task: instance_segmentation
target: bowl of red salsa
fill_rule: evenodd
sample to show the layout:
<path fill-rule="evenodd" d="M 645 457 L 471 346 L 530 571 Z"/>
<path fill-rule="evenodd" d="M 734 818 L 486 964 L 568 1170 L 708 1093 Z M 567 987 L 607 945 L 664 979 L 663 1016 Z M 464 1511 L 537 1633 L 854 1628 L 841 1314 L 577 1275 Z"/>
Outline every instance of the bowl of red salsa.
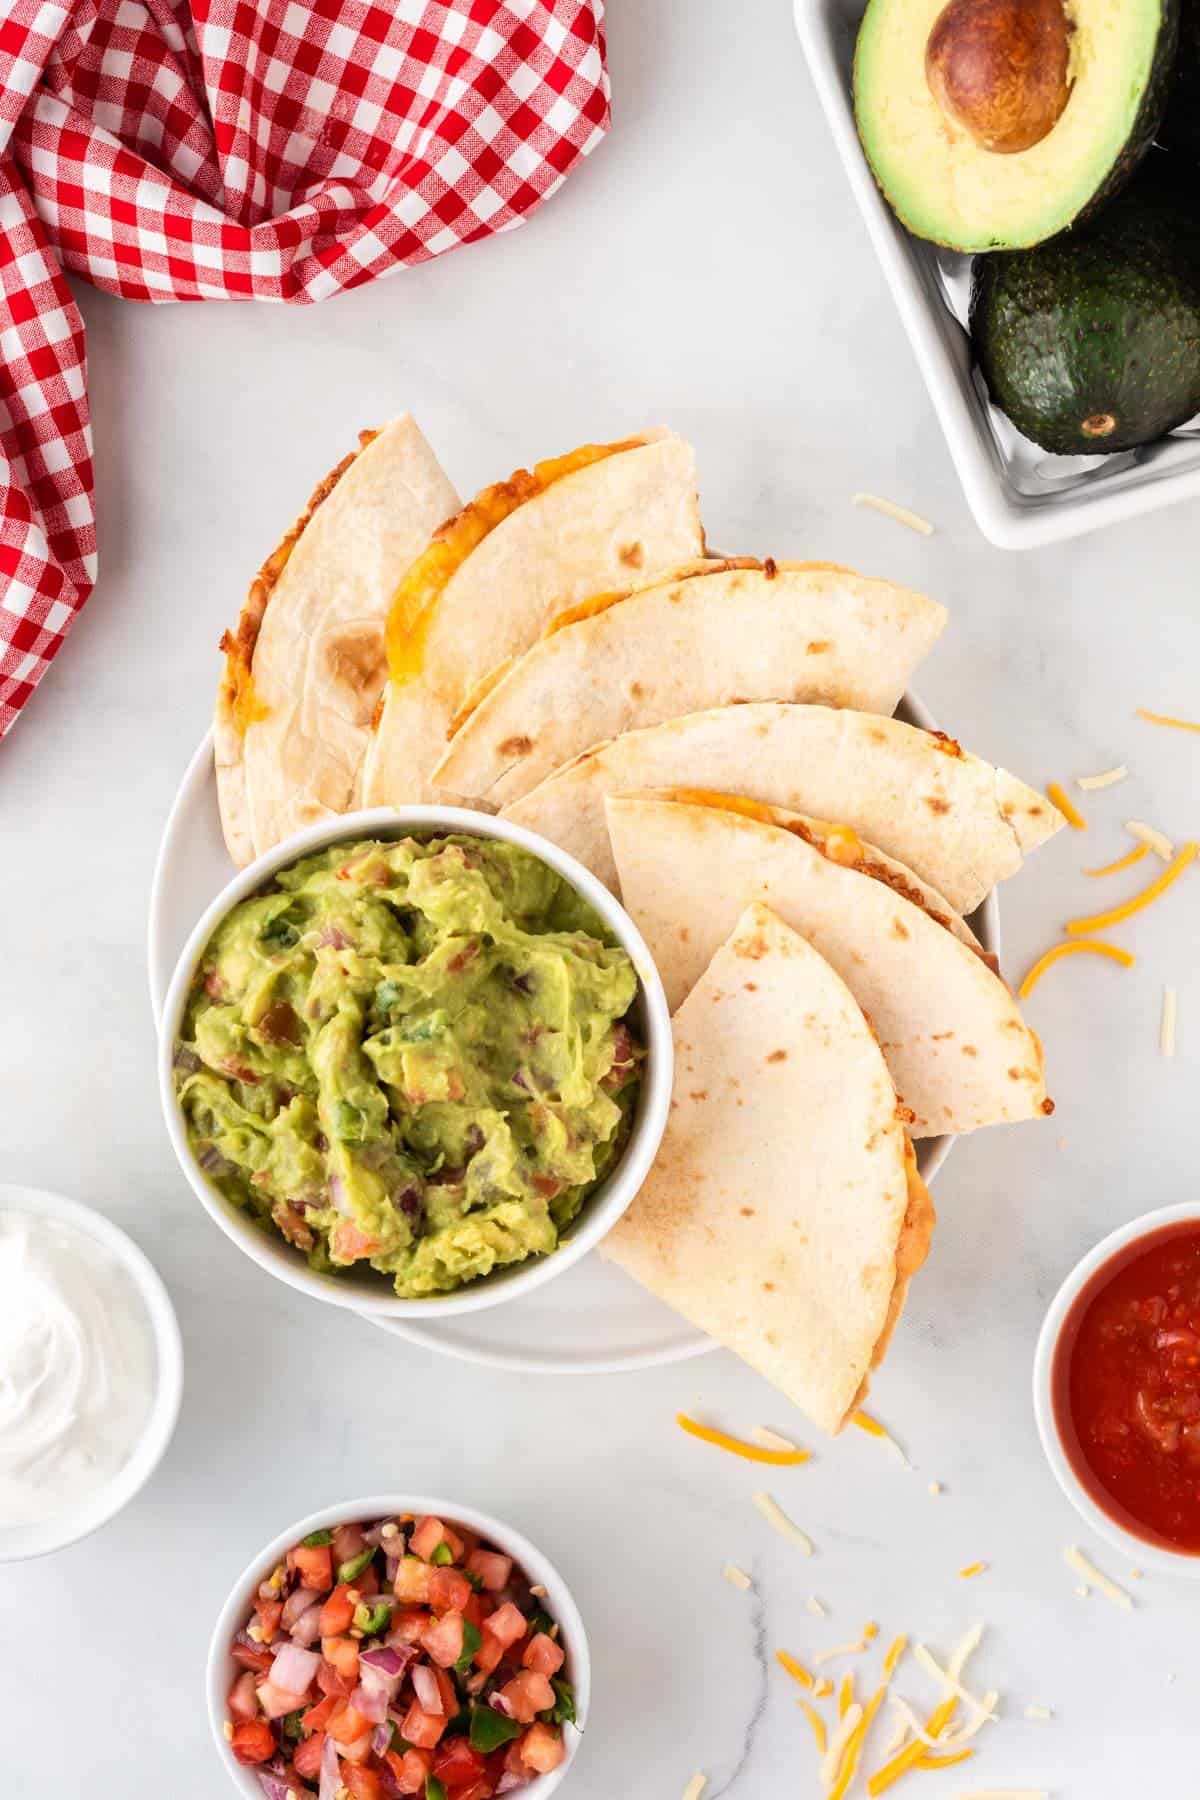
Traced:
<path fill-rule="evenodd" d="M 533 1544 L 489 1516 L 440 1500 L 384 1495 L 328 1508 L 293 1525 L 258 1556 L 235 1585 L 214 1632 L 208 1671 L 208 1709 L 221 1757 L 240 1792 L 254 1800 L 480 1800 L 511 1793 L 517 1800 L 545 1800 L 561 1783 L 580 1741 L 589 1699 L 589 1658 L 582 1621 L 563 1579 Z"/>
<path fill-rule="evenodd" d="M 1050 1305 L 1039 1340 L 1034 1371 L 1035 1410 L 1043 1447 L 1061 1488 L 1089 1526 L 1137 1562 L 1166 1572 L 1200 1575 L 1200 1207 L 1193 1204 L 1161 1209 L 1137 1219 L 1108 1236 L 1077 1264 Z"/>

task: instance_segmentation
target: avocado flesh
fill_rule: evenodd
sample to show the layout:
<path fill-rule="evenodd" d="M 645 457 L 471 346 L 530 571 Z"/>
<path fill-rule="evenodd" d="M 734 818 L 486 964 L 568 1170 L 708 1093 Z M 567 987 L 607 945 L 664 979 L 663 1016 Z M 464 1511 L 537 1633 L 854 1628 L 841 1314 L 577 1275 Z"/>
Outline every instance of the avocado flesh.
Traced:
<path fill-rule="evenodd" d="M 1071 91 L 1061 117 L 1042 140 L 1026 150 L 1006 155 L 985 149 L 944 113 L 929 88 L 925 68 L 925 47 L 945 0 L 870 0 L 859 31 L 854 62 L 854 100 L 859 136 L 876 180 L 902 223 L 915 235 L 964 252 L 1033 247 L 1083 219 L 1126 180 L 1149 147 L 1161 121 L 1173 63 L 1178 23 L 1178 0 L 1073 0 L 1066 9 L 1072 26 Z"/>
<path fill-rule="evenodd" d="M 1168 159 L 1156 151 L 1151 162 L 1098 220 L 1051 244 L 1029 251 L 978 259 L 973 272 L 970 327 L 979 365 L 992 399 L 1021 433 L 1046 450 L 1065 455 L 1112 453 L 1145 444 L 1184 423 L 1200 410 L 1200 261 L 1189 198 L 1159 165 Z"/>

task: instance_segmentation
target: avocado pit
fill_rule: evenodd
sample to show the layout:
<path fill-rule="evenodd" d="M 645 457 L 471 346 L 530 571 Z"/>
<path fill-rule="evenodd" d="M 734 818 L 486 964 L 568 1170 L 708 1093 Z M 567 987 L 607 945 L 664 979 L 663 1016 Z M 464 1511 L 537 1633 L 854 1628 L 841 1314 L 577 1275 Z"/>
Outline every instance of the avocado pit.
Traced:
<path fill-rule="evenodd" d="M 1028 150 L 1047 136 L 1065 109 L 1071 91 L 1070 54 L 1072 28 L 1060 0 L 950 0 L 934 23 L 925 50 L 926 83 L 944 113 L 986 151 L 1007 155 Z"/>

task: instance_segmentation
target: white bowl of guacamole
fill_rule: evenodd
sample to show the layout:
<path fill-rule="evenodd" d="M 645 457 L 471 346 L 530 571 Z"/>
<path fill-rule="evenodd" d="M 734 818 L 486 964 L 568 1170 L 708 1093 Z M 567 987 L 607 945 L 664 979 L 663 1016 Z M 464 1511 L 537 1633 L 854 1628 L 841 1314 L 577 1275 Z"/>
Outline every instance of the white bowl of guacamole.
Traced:
<path fill-rule="evenodd" d="M 642 938 L 616 899 L 570 856 L 523 828 L 464 808 L 420 806 L 351 813 L 300 833 L 241 872 L 199 919 L 172 977 L 160 1029 L 160 1089 L 169 1133 L 184 1173 L 211 1216 L 262 1268 L 322 1300 L 381 1315 L 426 1317 L 471 1311 L 513 1299 L 580 1260 L 618 1220 L 642 1184 L 663 1133 L 673 1077 L 670 1021 L 660 981 Z"/>

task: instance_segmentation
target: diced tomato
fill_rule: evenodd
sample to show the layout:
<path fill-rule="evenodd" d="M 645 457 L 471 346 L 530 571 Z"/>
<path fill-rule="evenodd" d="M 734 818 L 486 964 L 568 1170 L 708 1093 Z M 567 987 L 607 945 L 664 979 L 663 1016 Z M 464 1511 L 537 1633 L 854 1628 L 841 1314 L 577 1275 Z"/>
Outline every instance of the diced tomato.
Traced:
<path fill-rule="evenodd" d="M 427 1515 L 420 1519 L 410 1539 L 409 1548 L 412 1555 L 428 1562 L 439 1545 L 446 1540 L 446 1529 L 442 1521 L 431 1515 Z"/>
<path fill-rule="evenodd" d="M 302 1708 L 306 1702 L 306 1696 L 283 1690 L 269 1680 L 258 1683 L 256 1690 L 258 1701 L 263 1712 L 268 1719 L 275 1719 Z"/>
<path fill-rule="evenodd" d="M 498 1592 L 508 1585 L 514 1563 L 510 1557 L 481 1549 L 474 1549 L 467 1560 L 467 1570 L 480 1578 L 485 1589 L 492 1592 Z"/>
<path fill-rule="evenodd" d="M 365 1767 L 356 1767 L 353 1763 L 343 1762 L 341 1768 L 341 1774 L 352 1800 L 383 1800 L 386 1791 L 380 1775 L 372 1769 Z"/>
<path fill-rule="evenodd" d="M 346 1524 L 336 1527 L 333 1533 L 332 1548 L 333 1559 L 338 1566 L 357 1557 L 366 1547 L 365 1534 L 359 1524 Z"/>
<path fill-rule="evenodd" d="M 366 1734 L 356 1739 L 352 1744 L 346 1745 L 338 1744 L 338 1752 L 342 1759 L 357 1764 L 366 1764 L 370 1762 L 373 1754 L 371 1747 L 371 1734 Z"/>
<path fill-rule="evenodd" d="M 546 1633 L 537 1633 L 526 1646 L 522 1658 L 523 1666 L 545 1676 L 552 1676 L 558 1672 L 565 1660 L 565 1653 L 560 1644 Z"/>
<path fill-rule="evenodd" d="M 565 1758 L 566 1750 L 561 1732 L 539 1721 L 532 1724 L 520 1743 L 522 1758 L 527 1767 L 539 1774 L 548 1773 L 559 1766 Z"/>
<path fill-rule="evenodd" d="M 378 1240 L 365 1234 L 352 1222 L 344 1220 L 334 1226 L 330 1239 L 331 1256 L 335 1262 L 347 1264 L 371 1255 L 381 1248 Z"/>
<path fill-rule="evenodd" d="M 348 1697 L 356 1684 L 357 1670 L 354 1678 L 348 1678 L 339 1673 L 329 1660 L 323 1660 L 318 1670 L 316 1682 L 322 1693 L 328 1696 Z"/>
<path fill-rule="evenodd" d="M 452 1678 L 449 1673 L 438 1668 L 434 1668 L 433 1672 L 439 1688 L 444 1716 L 448 1719 L 454 1718 L 460 1709 L 460 1701 Z"/>
<path fill-rule="evenodd" d="M 301 1742 L 294 1751 L 293 1764 L 295 1772 L 304 1779 L 316 1778 L 319 1774 L 326 1734 L 318 1729 Z"/>
<path fill-rule="evenodd" d="M 349 1631 L 353 1620 L 356 1603 L 351 1596 L 351 1587 L 347 1584 L 338 1584 L 322 1605 L 320 1617 L 320 1629 L 322 1638 L 335 1638 Z"/>
<path fill-rule="evenodd" d="M 243 1668 L 258 1673 L 266 1673 L 272 1665 L 274 1659 L 273 1652 L 255 1645 L 235 1642 L 231 1648 L 232 1658 Z"/>
<path fill-rule="evenodd" d="M 323 1732 L 331 1715 L 337 1710 L 342 1697 L 335 1694 L 328 1694 L 319 1702 L 307 1708 L 303 1715 L 302 1723 L 306 1732 Z"/>
<path fill-rule="evenodd" d="M 394 1580 L 394 1593 L 400 1601 L 424 1603 L 429 1600 L 431 1579 L 434 1571 L 428 1564 L 413 1556 L 405 1556 L 400 1560 Z"/>
<path fill-rule="evenodd" d="M 419 1608 L 409 1608 L 401 1611 L 393 1613 L 391 1627 L 387 1635 L 386 1642 L 390 1647 L 417 1643 L 430 1618 L 429 1612 Z"/>
<path fill-rule="evenodd" d="M 486 1616 L 483 1602 L 480 1595 L 471 1590 L 462 1606 L 459 1609 L 467 1620 L 477 1627 L 481 1627 Z"/>
<path fill-rule="evenodd" d="M 438 1744 L 448 1723 L 448 1716 L 428 1713 L 415 1701 L 411 1704 L 400 1728 L 401 1735 L 407 1743 L 421 1749 L 432 1749 Z"/>
<path fill-rule="evenodd" d="M 333 1585 L 333 1571 L 331 1551 L 329 1545 L 308 1547 L 301 1544 L 292 1552 L 295 1566 L 304 1587 L 317 1592 L 327 1592 Z"/>
<path fill-rule="evenodd" d="M 398 1793 L 403 1796 L 425 1795 L 427 1778 L 432 1768 L 433 1757 L 429 1750 L 410 1748 L 402 1754 L 392 1751 L 385 1753 L 384 1759 L 394 1779 Z"/>
<path fill-rule="evenodd" d="M 444 1540 L 450 1550 L 452 1558 L 455 1563 L 462 1563 L 466 1553 L 466 1546 L 462 1537 L 451 1527 L 447 1525 L 443 1525 Z"/>
<path fill-rule="evenodd" d="M 246 1670 L 236 1678 L 229 1691 L 227 1698 L 227 1708 L 232 1718 L 236 1720 L 258 1719 L 260 1715 L 253 1671 Z"/>
<path fill-rule="evenodd" d="M 464 1622 L 462 1614 L 457 1612 L 448 1612 L 428 1625 L 422 1633 L 420 1641 L 430 1659 L 441 1668 L 451 1668 L 463 1654 L 464 1636 Z"/>
<path fill-rule="evenodd" d="M 481 1675 L 489 1675 L 494 1672 L 504 1658 L 506 1648 L 492 1632 L 489 1621 L 481 1630 L 481 1643 L 474 1657 L 474 1663 Z"/>
<path fill-rule="evenodd" d="M 244 1721 L 235 1726 L 229 1746 L 238 1762 L 244 1765 L 253 1765 L 268 1761 L 275 1753 L 276 1747 L 274 1735 L 266 1721 L 261 1719 L 254 1721 Z"/>
<path fill-rule="evenodd" d="M 468 1602 L 474 1597 L 472 1587 L 466 1576 L 461 1570 L 451 1567 L 435 1567 L 430 1575 L 429 1590 L 430 1603 L 438 1612 L 456 1611 L 462 1614 Z"/>
<path fill-rule="evenodd" d="M 366 1567 L 351 1585 L 353 1590 L 358 1593 L 360 1599 L 368 1599 L 378 1594 L 380 1587 L 380 1581 L 374 1563 Z"/>
<path fill-rule="evenodd" d="M 327 1720 L 327 1732 L 339 1746 L 349 1746 L 372 1731 L 372 1724 L 347 1701 L 342 1701 Z"/>
<path fill-rule="evenodd" d="M 489 1778 L 485 1776 L 465 1787 L 456 1787 L 448 1791 L 448 1800 L 490 1800 L 497 1790 Z"/>
<path fill-rule="evenodd" d="M 446 1739 L 435 1754 L 433 1766 L 433 1774 L 450 1788 L 478 1780 L 486 1771 L 485 1759 L 473 1748 L 466 1736 L 454 1736 Z"/>
<path fill-rule="evenodd" d="M 505 1602 L 488 1620 L 487 1629 L 500 1643 L 506 1649 L 517 1643 L 526 1635 L 529 1623 L 513 1602 Z"/>
<path fill-rule="evenodd" d="M 357 1680 L 359 1664 L 359 1650 L 357 1641 L 349 1637 L 330 1637 L 322 1639 L 322 1650 L 325 1658 L 343 1679 L 353 1682 Z"/>
<path fill-rule="evenodd" d="M 277 1633 L 284 1604 L 280 1600 L 268 1601 L 260 1599 L 256 1609 L 255 1622 L 261 1634 L 264 1643 L 270 1643 Z"/>
<path fill-rule="evenodd" d="M 540 1712 L 553 1706 L 555 1702 L 554 1690 L 548 1678 L 531 1670 L 523 1670 L 512 1678 L 500 1691 L 510 1710 L 513 1718 L 523 1724 L 531 1724 Z"/>

